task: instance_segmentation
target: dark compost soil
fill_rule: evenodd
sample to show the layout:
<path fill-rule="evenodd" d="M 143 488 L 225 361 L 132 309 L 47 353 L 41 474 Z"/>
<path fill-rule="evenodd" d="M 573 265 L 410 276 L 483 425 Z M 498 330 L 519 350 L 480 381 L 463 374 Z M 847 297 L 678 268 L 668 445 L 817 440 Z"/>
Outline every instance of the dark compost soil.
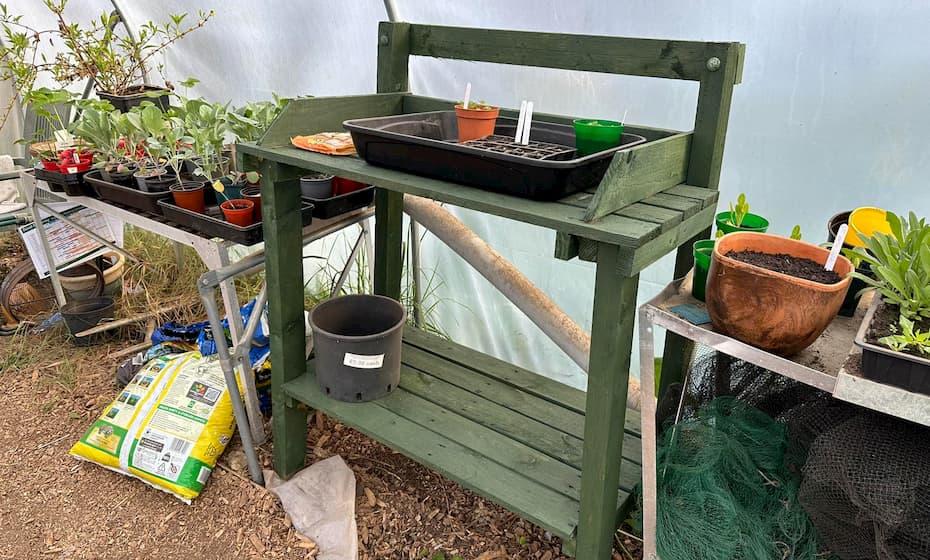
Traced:
<path fill-rule="evenodd" d="M 784 274 L 824 284 L 833 284 L 841 281 L 841 277 L 835 271 L 827 271 L 817 262 L 807 259 L 784 254 L 773 254 L 747 250 L 742 251 L 729 251 L 726 256 L 739 261 Z"/>
<path fill-rule="evenodd" d="M 899 312 L 899 306 L 882 302 L 876 310 L 865 336 L 867 342 L 884 347 L 878 340 L 883 337 L 899 333 L 899 328 L 897 333 L 891 328 L 898 328 Z M 924 332 L 930 330 L 930 319 L 924 318 L 919 321 L 915 322 L 915 331 Z M 927 359 L 927 355 L 921 353 L 918 349 L 909 347 L 900 352 L 910 355 Z"/>

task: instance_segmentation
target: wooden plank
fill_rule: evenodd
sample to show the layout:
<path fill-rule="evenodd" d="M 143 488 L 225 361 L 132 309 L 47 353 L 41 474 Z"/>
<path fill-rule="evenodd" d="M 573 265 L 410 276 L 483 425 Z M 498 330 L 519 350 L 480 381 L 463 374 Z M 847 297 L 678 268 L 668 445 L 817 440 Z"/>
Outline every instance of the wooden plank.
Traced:
<path fill-rule="evenodd" d="M 342 123 L 346 120 L 360 118 L 376 117 L 397 114 L 401 112 L 403 94 L 399 93 L 329 97 L 297 98 L 290 101 L 262 137 L 256 144 L 267 148 L 289 146 L 291 138 L 321 132 L 336 132 L 343 131 Z M 237 144 L 237 151 L 242 150 L 246 153 L 253 153 L 258 156 L 263 155 L 260 151 L 256 152 L 244 149 L 245 144 Z"/>
<path fill-rule="evenodd" d="M 556 232 L 556 237 L 554 253 L 553 257 L 562 260 L 570 260 L 578 256 L 579 252 L 579 241 L 578 237 L 573 235 L 562 232 Z"/>
<path fill-rule="evenodd" d="M 377 89 L 378 93 L 405 92 L 409 90 L 409 48 L 410 24 L 381 22 L 379 25 L 378 40 L 377 73 Z"/>
<path fill-rule="evenodd" d="M 638 282 L 638 276 L 623 277 L 616 273 L 621 253 L 616 246 L 600 244 L 598 253 L 592 323 L 592 334 L 588 388 L 586 395 L 587 417 L 599 420 L 585 424 L 580 512 L 577 536 L 577 558 L 610 559 L 614 532 L 617 521 L 617 507 L 612 495 L 619 478 L 619 461 L 622 451 L 615 443 L 622 440 L 626 408 L 629 364 L 633 341 L 633 330 Z"/>
<path fill-rule="evenodd" d="M 684 184 L 681 184 L 666 190 L 662 192 L 666 194 L 690 198 L 702 201 L 704 207 L 711 205 L 715 205 L 720 193 L 716 190 Z"/>
<path fill-rule="evenodd" d="M 699 42 L 584 35 L 464 28 L 429 25 L 412 25 L 410 43 L 410 54 L 431 57 L 572 70 L 690 80 L 699 80 L 704 70 L 708 43 Z"/>
<path fill-rule="evenodd" d="M 327 398 L 321 393 L 313 375 L 307 374 L 290 383 L 285 389 L 293 397 L 323 411 L 327 414 L 461 484 L 480 495 L 506 507 L 511 511 L 560 536 L 571 536 L 577 523 L 577 502 L 515 471 L 505 468 L 450 438 L 443 436 L 393 412 L 381 404 L 391 399 L 391 395 L 373 403 L 346 403 Z"/>
<path fill-rule="evenodd" d="M 628 205 L 614 212 L 614 214 L 638 220 L 659 224 L 662 232 L 667 231 L 681 223 L 683 214 L 679 211 L 650 205 L 643 203 L 637 202 Z M 581 191 L 559 201 L 563 203 L 578 207 L 588 207 L 594 194 Z M 673 187 L 662 192 L 669 193 L 678 187 Z M 705 191 L 708 189 L 700 189 Z"/>
<path fill-rule="evenodd" d="M 503 383 L 493 378 L 455 364 L 410 345 L 404 345 L 403 360 L 404 364 L 473 395 L 478 398 L 500 406 L 507 410 L 511 417 L 521 414 L 533 422 L 538 422 L 564 434 L 580 440 L 583 436 L 585 419 L 583 415 L 524 392 Z M 625 433 L 624 438 L 625 459 L 638 464 L 641 459 L 639 437 Z M 512 425 L 508 423 L 490 427 L 516 439 L 521 439 L 509 431 Z M 524 421 L 518 417 L 510 421 L 522 427 Z M 474 418 L 475 421 L 484 424 L 481 418 Z M 442 402 L 449 403 L 444 397 Z M 436 384 L 437 389 L 443 385 Z M 466 394 L 455 391 L 459 395 Z M 525 442 L 532 447 L 532 443 Z"/>
<path fill-rule="evenodd" d="M 708 226 L 712 221 L 716 211 L 715 206 L 709 206 L 683 222 L 679 227 L 664 233 L 658 237 L 646 243 L 630 255 L 625 255 L 621 258 L 618 270 L 623 275 L 637 274 L 648 266 L 679 246 L 684 247 L 693 245 L 692 238 L 696 235 L 707 230 Z M 701 237 L 706 239 L 707 235 Z"/>
<path fill-rule="evenodd" d="M 637 146 L 616 153 L 604 175 L 584 216 L 585 221 L 592 221 L 612 213 L 630 204 L 683 182 L 687 174 L 691 138 L 690 134 L 683 133 Z"/>
<path fill-rule="evenodd" d="M 529 394 L 546 400 L 573 411 L 584 414 L 585 408 L 585 392 L 499 359 L 415 328 L 407 328 L 404 335 L 405 343 L 441 357 L 451 362 L 493 378 Z M 624 429 L 630 434 L 638 436 L 640 428 L 638 412 L 631 409 L 626 412 L 629 419 Z"/>
<path fill-rule="evenodd" d="M 651 196 L 642 201 L 645 204 L 675 210 L 681 212 L 683 219 L 690 218 L 703 208 L 703 202 L 695 199 L 667 194 L 663 192 Z"/>
<path fill-rule="evenodd" d="M 261 164 L 262 182 L 262 209 L 265 237 L 265 266 L 269 312 L 269 330 L 272 363 L 277 364 L 271 373 L 274 446 L 274 468 L 279 476 L 287 478 L 303 468 L 306 456 L 306 411 L 295 406 L 281 389 L 285 383 L 301 375 L 304 369 L 305 323 L 302 304 L 303 300 L 302 247 L 302 226 L 299 211 L 299 190 L 293 178 L 282 176 L 278 164 L 265 159 Z"/>
<path fill-rule="evenodd" d="M 475 210 L 533 224 L 595 240 L 609 242 L 625 248 L 636 247 L 662 233 L 657 225 L 620 216 L 609 215 L 595 222 L 583 222 L 584 209 L 563 204 L 534 201 L 439 180 L 411 175 L 400 171 L 373 166 L 356 157 L 337 158 L 289 147 L 259 147 L 252 144 L 243 144 L 238 147 L 248 153 L 257 153 L 266 158 L 293 166 L 325 172 L 379 186 L 385 189 L 417 195 Z"/>
<path fill-rule="evenodd" d="M 403 106 L 403 113 L 407 114 L 412 113 L 451 110 L 454 105 L 455 101 L 446 99 L 415 95 L 410 94 L 404 97 Z M 643 136 L 648 142 L 683 133 L 680 131 L 625 123 L 624 128 L 626 132 Z M 534 121 L 547 122 L 559 124 L 572 125 L 574 120 L 580 117 L 534 112 Z M 519 109 L 500 107 L 500 116 L 515 118 L 519 116 Z"/>
<path fill-rule="evenodd" d="M 401 298 L 401 283 L 403 271 L 402 245 L 403 241 L 403 194 L 377 188 L 375 200 L 376 205 L 375 214 L 376 218 L 374 248 L 374 293 L 387 296 L 397 300 Z"/>

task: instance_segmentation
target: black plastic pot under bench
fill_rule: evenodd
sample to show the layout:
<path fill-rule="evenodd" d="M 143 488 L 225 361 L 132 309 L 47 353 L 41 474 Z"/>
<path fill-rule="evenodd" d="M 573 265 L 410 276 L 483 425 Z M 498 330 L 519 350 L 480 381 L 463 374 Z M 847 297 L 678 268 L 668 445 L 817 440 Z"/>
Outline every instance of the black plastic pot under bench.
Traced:
<path fill-rule="evenodd" d="M 344 194 L 320 199 L 308 197 L 301 197 L 305 200 L 308 201 L 314 205 L 313 215 L 317 218 L 322 219 L 328 219 L 370 205 L 374 198 L 374 187 L 370 186 L 359 190 Z"/>
<path fill-rule="evenodd" d="M 316 377 L 321 390 L 330 398 L 347 402 L 366 402 L 385 396 L 396 388 L 400 379 L 401 352 L 403 329 L 406 319 L 406 310 L 400 303 L 386 296 L 358 294 L 333 298 L 314 307 L 310 313 L 310 322 L 313 334 Z"/>
<path fill-rule="evenodd" d="M 101 319 L 112 316 L 114 308 L 114 301 L 112 297 L 103 296 L 88 299 L 71 301 L 64 305 L 61 310 L 62 317 L 74 339 L 76 345 L 83 346 L 93 344 L 94 337 L 76 337 L 77 334 L 95 327 Z"/>
<path fill-rule="evenodd" d="M 861 368 L 863 377 L 880 383 L 897 387 L 913 392 L 930 395 L 930 360 L 916 356 L 895 351 L 889 348 L 868 342 L 866 336 L 876 312 L 880 305 L 884 305 L 880 296 L 876 295 L 864 318 L 855 338 L 855 344 L 862 349 L 862 357 Z"/>
<path fill-rule="evenodd" d="M 64 173 L 57 171 L 52 171 L 39 167 L 35 167 L 35 176 L 37 180 L 45 181 L 53 192 L 63 192 L 69 196 L 88 196 L 96 198 L 97 195 L 93 188 L 85 183 L 84 178 L 91 171 L 83 171 L 75 173 Z"/>

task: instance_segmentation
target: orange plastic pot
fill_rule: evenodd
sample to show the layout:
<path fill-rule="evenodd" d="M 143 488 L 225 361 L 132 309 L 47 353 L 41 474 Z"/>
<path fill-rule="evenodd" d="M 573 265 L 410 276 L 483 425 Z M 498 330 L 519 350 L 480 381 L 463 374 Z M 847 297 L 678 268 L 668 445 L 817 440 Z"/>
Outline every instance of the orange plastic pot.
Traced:
<path fill-rule="evenodd" d="M 248 227 L 254 223 L 254 215 L 253 217 L 254 204 L 252 201 L 244 199 L 234 199 L 223 202 L 220 206 L 226 220 L 235 225 L 242 227 Z"/>
<path fill-rule="evenodd" d="M 496 107 L 489 110 L 464 109 L 461 105 L 457 105 L 455 109 L 458 120 L 458 136 L 459 142 L 463 142 L 486 137 L 494 133 L 496 121 L 499 115 L 499 108 Z"/>
<path fill-rule="evenodd" d="M 189 210 L 200 213 L 205 213 L 204 190 L 204 183 L 200 182 L 181 182 L 183 183 L 171 185 L 170 190 L 175 204 L 180 207 Z"/>
<path fill-rule="evenodd" d="M 746 232 L 735 232 L 717 239 L 713 252 L 706 289 L 706 304 L 715 330 L 741 341 L 782 356 L 790 356 L 796 354 L 813 343 L 833 320 L 843 302 L 851 281 L 848 275 L 854 267 L 847 258 L 840 256 L 833 268 L 843 280 L 833 284 L 823 284 L 758 267 L 726 256 L 727 252 L 749 250 L 772 254 L 783 254 L 809 259 L 821 264 L 826 262 L 829 251 L 813 244 L 769 234 Z"/>

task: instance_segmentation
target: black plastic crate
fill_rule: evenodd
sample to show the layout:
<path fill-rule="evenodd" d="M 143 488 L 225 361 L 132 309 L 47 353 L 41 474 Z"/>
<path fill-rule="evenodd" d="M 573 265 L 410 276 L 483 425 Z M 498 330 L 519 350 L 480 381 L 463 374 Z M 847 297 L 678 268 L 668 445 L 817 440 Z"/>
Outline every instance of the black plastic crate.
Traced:
<path fill-rule="evenodd" d="M 87 196 L 97 198 L 98 196 L 94 189 L 84 181 L 84 177 L 91 172 L 90 170 L 76 173 L 63 173 L 59 171 L 55 171 L 47 170 L 42 167 L 35 167 L 35 179 L 44 181 L 48 184 L 53 192 L 62 192 L 69 196 Z"/>
<path fill-rule="evenodd" d="M 217 237 L 243 245 L 253 245 L 263 241 L 263 233 L 262 222 L 258 222 L 246 227 L 241 227 L 225 221 L 221 210 L 217 204 L 208 205 L 204 214 L 185 209 L 178 206 L 170 199 L 157 202 L 162 209 L 165 219 L 190 229 L 208 238 Z M 313 203 L 303 201 L 301 212 L 303 226 L 307 226 L 312 222 L 313 214 Z"/>
<path fill-rule="evenodd" d="M 373 202 L 374 196 L 374 186 L 369 186 L 356 191 L 323 199 L 317 199 L 309 197 L 302 197 L 302 199 L 313 204 L 313 216 L 319 219 L 328 219 L 361 208 L 368 206 Z"/>
<path fill-rule="evenodd" d="M 136 209 L 158 216 L 162 215 L 162 208 L 158 204 L 158 200 L 171 200 L 171 191 L 151 193 L 144 192 L 134 188 L 103 180 L 100 175 L 99 170 L 94 170 L 85 175 L 85 181 L 94 188 L 101 199 Z"/>
<path fill-rule="evenodd" d="M 585 156 L 578 156 L 575 150 L 574 126 L 534 121 L 531 128 L 530 146 L 523 146 L 512 141 L 516 128 L 517 118 L 498 117 L 493 137 L 461 143 L 457 142 L 458 126 L 454 110 L 429 112 L 345 121 L 342 125 L 350 132 L 359 155 L 369 163 L 536 200 L 556 200 L 578 191 L 594 188 L 599 184 L 615 153 L 645 142 L 645 137 L 624 133 L 617 147 Z"/>
<path fill-rule="evenodd" d="M 930 395 L 930 360 L 898 352 L 882 346 L 870 343 L 866 339 L 872 320 L 879 305 L 883 305 L 880 295 L 876 294 L 875 299 L 866 314 L 855 338 L 855 344 L 862 349 L 862 357 L 861 368 L 863 377 L 880 383 L 897 387 L 913 392 Z"/>

